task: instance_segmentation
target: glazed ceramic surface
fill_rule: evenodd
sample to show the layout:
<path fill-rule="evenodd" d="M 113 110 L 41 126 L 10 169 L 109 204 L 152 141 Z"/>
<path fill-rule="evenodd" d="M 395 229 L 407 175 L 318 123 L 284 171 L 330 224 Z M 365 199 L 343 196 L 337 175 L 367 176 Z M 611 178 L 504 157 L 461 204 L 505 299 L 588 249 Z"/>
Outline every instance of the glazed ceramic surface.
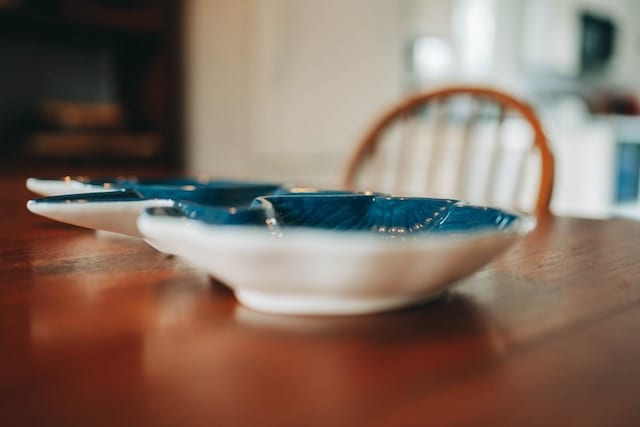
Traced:
<path fill-rule="evenodd" d="M 92 229 L 113 232 L 135 237 L 141 237 L 136 224 L 138 216 L 148 207 L 171 207 L 182 201 L 188 201 L 194 209 L 199 206 L 211 215 L 223 215 L 249 207 L 256 197 L 267 195 L 290 194 L 346 194 L 339 191 L 322 191 L 317 189 L 304 187 L 289 187 L 266 183 L 242 184 L 236 182 L 226 185 L 217 182 L 216 185 L 175 187 L 146 184 L 135 188 L 100 192 L 63 195 L 30 200 L 26 207 L 32 212 L 57 221 Z"/>
<path fill-rule="evenodd" d="M 259 195 L 285 193 L 296 189 L 281 187 L 274 184 L 253 184 L 239 185 L 235 184 L 230 186 L 183 187 L 179 189 L 155 185 L 143 186 L 133 189 L 55 196 L 31 200 L 26 205 L 31 212 L 59 221 L 83 227 L 140 237 L 136 224 L 137 218 L 145 208 L 173 206 L 176 202 L 185 200 L 224 211 L 247 206 Z"/>
<path fill-rule="evenodd" d="M 182 190 L 188 190 L 197 187 L 208 187 L 217 188 L 240 187 L 258 185 L 265 185 L 265 183 L 231 180 L 213 180 L 206 178 L 174 178 L 142 179 L 127 177 L 93 178 L 79 176 L 75 177 L 68 176 L 58 179 L 27 178 L 26 186 L 30 191 L 43 196 L 50 196 L 104 192 L 122 189 L 141 189 L 153 188 Z"/>
<path fill-rule="evenodd" d="M 468 205 L 452 200 L 420 198 L 396 198 L 377 195 L 287 195 L 258 198 L 249 209 L 221 212 L 190 203 L 180 203 L 168 208 L 147 209 L 138 222 L 139 229 L 150 244 L 182 257 L 227 284 L 242 304 L 259 311 L 293 314 L 358 314 L 393 309 L 434 298 L 452 285 L 454 281 L 471 273 L 487 263 L 533 226 L 533 219 L 494 209 Z"/>

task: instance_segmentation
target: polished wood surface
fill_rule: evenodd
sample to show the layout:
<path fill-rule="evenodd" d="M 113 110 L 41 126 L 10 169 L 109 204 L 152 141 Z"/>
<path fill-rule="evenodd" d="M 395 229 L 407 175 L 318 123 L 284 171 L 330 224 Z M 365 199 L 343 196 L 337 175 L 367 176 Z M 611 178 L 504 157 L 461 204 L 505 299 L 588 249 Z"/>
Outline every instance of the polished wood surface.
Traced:
<path fill-rule="evenodd" d="M 442 147 L 438 142 L 444 140 L 443 135 L 446 126 L 447 116 L 445 103 L 454 98 L 466 97 L 474 102 L 474 111 L 467 119 L 462 143 L 463 151 L 458 167 L 457 179 L 461 181 L 466 169 L 466 162 L 473 161 L 469 156 L 471 129 L 477 124 L 480 103 L 488 102 L 496 105 L 499 109 L 496 136 L 503 123 L 507 112 L 515 112 L 527 122 L 533 133 L 533 147 L 540 157 L 540 180 L 537 190 L 534 211 L 538 217 L 550 217 L 550 204 L 554 180 L 554 159 L 549 147 L 547 137 L 541 123 L 533 109 L 523 101 L 500 90 L 483 86 L 457 85 L 415 94 L 390 107 L 367 131 L 357 146 L 348 163 L 343 184 L 346 189 L 355 189 L 358 175 L 383 142 L 383 136 L 395 123 L 406 121 L 421 108 L 434 103 L 438 108 L 434 134 L 431 139 L 435 142 L 425 162 L 428 172 L 427 184 L 432 185 L 441 172 L 440 167 L 449 164 L 442 162 Z M 407 147 L 409 141 L 402 140 L 400 146 L 400 158 L 411 157 L 417 155 Z M 493 162 L 497 162 L 502 144 L 498 138 L 490 148 L 493 152 Z M 488 189 L 493 186 L 496 168 L 494 163 L 486 177 Z M 401 161 L 395 174 L 405 174 L 408 168 L 406 162 Z M 484 204 L 491 205 L 493 201 L 487 193 Z M 512 177 L 516 185 L 521 185 L 521 177 Z M 457 198 L 467 200 L 458 190 Z M 379 187 L 366 189 L 380 191 Z M 434 195 L 427 190 L 424 195 Z M 404 130 L 403 140 L 406 133 L 411 133 Z M 517 187 L 513 195 L 518 194 Z"/>
<path fill-rule="evenodd" d="M 424 306 L 380 315 L 345 317 L 290 317 L 261 314 L 241 307 L 224 287 L 176 259 L 158 253 L 139 240 L 115 237 L 60 224 L 29 214 L 23 206 L 29 196 L 21 179 L 4 178 L 0 186 L 0 417 L 2 426 L 25 425 L 67 426 L 80 425 L 275 425 L 279 426 L 530 425 L 640 425 L 640 255 L 640 223 L 620 220 L 551 219 L 482 271 L 461 282 L 446 297 Z"/>

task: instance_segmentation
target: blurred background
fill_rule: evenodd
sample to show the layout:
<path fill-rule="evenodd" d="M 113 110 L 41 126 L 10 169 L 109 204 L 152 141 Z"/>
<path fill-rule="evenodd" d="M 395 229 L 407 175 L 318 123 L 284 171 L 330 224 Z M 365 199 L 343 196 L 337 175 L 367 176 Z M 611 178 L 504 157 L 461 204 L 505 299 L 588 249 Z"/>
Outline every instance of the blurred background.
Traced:
<path fill-rule="evenodd" d="M 532 104 L 544 122 L 557 163 L 556 187 L 552 207 L 555 213 L 587 216 L 628 215 L 640 218 L 637 189 L 640 179 L 640 2 L 636 0 L 82 0 L 0 0 L 0 148 L 5 170 L 19 168 L 37 176 L 53 169 L 71 175 L 78 170 L 144 170 L 270 180 L 322 186 L 338 186 L 348 159 L 366 128 L 390 105 L 410 93 L 458 82 L 485 84 L 509 91 Z"/>

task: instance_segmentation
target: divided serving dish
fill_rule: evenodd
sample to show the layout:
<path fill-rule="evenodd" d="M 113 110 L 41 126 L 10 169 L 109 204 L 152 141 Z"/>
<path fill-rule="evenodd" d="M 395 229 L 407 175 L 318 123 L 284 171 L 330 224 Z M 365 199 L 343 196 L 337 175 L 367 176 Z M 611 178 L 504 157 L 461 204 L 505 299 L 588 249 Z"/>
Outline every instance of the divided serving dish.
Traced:
<path fill-rule="evenodd" d="M 347 194 L 320 195 L 279 195 L 259 197 L 249 208 L 225 212 L 189 202 L 178 203 L 173 206 L 147 209 L 137 222 L 140 232 L 152 246 L 181 257 L 228 285 L 242 304 L 255 310 L 274 313 L 323 315 L 368 313 L 395 309 L 435 298 L 461 278 L 481 268 L 534 226 L 533 219 L 496 209 L 469 205 L 455 200 L 392 197 L 379 195 Z"/>

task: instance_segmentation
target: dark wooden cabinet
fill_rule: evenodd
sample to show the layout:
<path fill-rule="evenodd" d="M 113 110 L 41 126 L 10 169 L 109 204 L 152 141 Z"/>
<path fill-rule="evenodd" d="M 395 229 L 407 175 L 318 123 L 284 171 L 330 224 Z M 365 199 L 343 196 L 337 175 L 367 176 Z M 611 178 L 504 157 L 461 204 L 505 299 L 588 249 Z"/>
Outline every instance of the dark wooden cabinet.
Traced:
<path fill-rule="evenodd" d="M 165 0 L 0 0 L 0 148 L 4 162 L 104 164 L 124 163 L 179 168 L 182 162 L 181 137 L 182 94 L 181 87 L 181 2 Z"/>

